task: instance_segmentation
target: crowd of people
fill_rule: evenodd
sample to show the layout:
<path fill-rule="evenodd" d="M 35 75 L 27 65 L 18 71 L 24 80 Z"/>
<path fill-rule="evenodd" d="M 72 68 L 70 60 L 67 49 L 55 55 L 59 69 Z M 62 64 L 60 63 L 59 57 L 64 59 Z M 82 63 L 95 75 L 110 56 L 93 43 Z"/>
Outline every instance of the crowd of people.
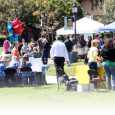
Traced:
<path fill-rule="evenodd" d="M 115 43 L 115 39 L 111 39 L 111 38 L 105 40 L 105 42 L 103 42 L 100 40 L 100 36 L 99 35 L 95 35 L 95 39 L 90 41 L 91 42 L 91 46 L 88 52 L 88 56 L 87 54 L 88 60 L 88 64 L 90 69 L 98 70 L 97 69 L 97 64 L 102 65 L 103 65 L 106 75 L 106 81 L 107 89 L 110 90 L 115 90 L 115 45 L 114 47 Z M 90 75 L 90 79 L 98 77 L 93 75 L 91 77 Z M 112 78 L 112 82 L 111 84 L 111 80 Z"/>
<path fill-rule="evenodd" d="M 71 60 L 73 49 L 74 44 L 75 46 L 74 38 L 73 40 L 72 35 L 67 35 L 66 38 L 67 39 L 63 42 L 60 35 L 55 37 L 56 38 L 51 47 L 47 39 L 42 36 L 36 42 L 32 37 L 30 44 L 26 43 L 24 38 L 22 38 L 22 43 L 14 42 L 13 46 L 9 44 L 11 43 L 7 40 L 5 40 L 3 45 L 4 47 L 4 53 L 1 54 L 0 69 L 1 74 L 0 75 L 3 76 L 4 72 L 3 72 L 6 67 L 13 67 L 17 70 L 17 74 L 19 74 L 21 66 L 22 67 L 31 67 L 32 65 L 30 61 L 29 62 L 29 57 L 40 58 L 41 56 L 43 64 L 46 65 L 48 62 L 48 58 L 49 54 L 53 61 L 56 69 L 56 73 L 57 79 L 59 76 L 57 70 L 58 68 L 62 68 L 60 69 L 64 70 L 64 65 L 65 59 L 69 67 L 70 65 L 71 67 Z M 110 90 L 115 90 L 115 47 L 115 39 L 108 39 L 105 41 L 102 40 L 100 35 L 98 34 L 96 34 L 93 40 L 91 36 L 88 37 L 88 42 L 85 41 L 83 36 L 80 36 L 80 37 L 76 42 L 78 48 L 84 48 L 87 46 L 89 50 L 88 50 L 87 54 L 89 69 L 93 69 L 97 70 L 97 65 L 102 65 L 102 63 L 104 68 L 107 76 L 106 75 L 106 80 L 107 88 Z M 11 61 L 7 59 L 4 58 L 5 55 L 4 54 L 8 55 L 10 57 Z M 20 57 L 23 60 L 21 64 L 19 63 Z M 97 76 L 92 75 L 94 76 L 90 76 L 90 79 L 97 77 Z M 11 62 L 5 64 L 6 60 Z M 112 87 L 111 84 L 111 74 L 112 76 Z M 36 79 L 36 74 L 34 74 L 34 78 Z"/>

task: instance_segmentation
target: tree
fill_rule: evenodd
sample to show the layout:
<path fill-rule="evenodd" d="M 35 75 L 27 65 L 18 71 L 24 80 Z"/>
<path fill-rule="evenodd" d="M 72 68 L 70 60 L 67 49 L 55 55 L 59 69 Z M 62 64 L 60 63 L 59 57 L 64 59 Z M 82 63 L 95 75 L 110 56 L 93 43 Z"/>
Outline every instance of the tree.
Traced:
<path fill-rule="evenodd" d="M 77 20 L 80 17 L 84 16 L 83 15 L 81 6 L 77 1 L 73 0 L 67 1 L 69 2 L 62 0 L 40 0 L 36 1 L 36 5 L 37 9 L 34 13 L 33 11 L 33 14 L 35 17 L 36 15 L 39 21 L 39 23 L 43 23 L 43 30 L 42 32 L 43 34 L 46 33 L 48 34 L 53 32 L 57 29 L 62 25 L 63 25 L 64 16 L 70 16 L 74 15 L 72 13 L 72 5 L 76 2 L 78 6 L 79 10 L 78 9 Z"/>
<path fill-rule="evenodd" d="M 99 17 L 98 16 L 98 20 L 103 23 L 106 24 L 113 22 L 114 22 L 115 18 L 115 0 L 106 0 L 100 4 L 100 10 L 99 14 L 103 16 Z"/>
<path fill-rule="evenodd" d="M 7 28 L 6 24 L 11 21 L 16 19 L 16 17 L 20 19 L 18 20 L 24 21 L 25 24 L 30 23 L 36 21 L 36 19 L 35 21 L 36 17 L 32 15 L 32 13 L 35 9 L 33 8 L 35 8 L 34 3 L 32 0 L 0 0 L 0 29 L 2 32 L 7 30 L 6 26 Z"/>

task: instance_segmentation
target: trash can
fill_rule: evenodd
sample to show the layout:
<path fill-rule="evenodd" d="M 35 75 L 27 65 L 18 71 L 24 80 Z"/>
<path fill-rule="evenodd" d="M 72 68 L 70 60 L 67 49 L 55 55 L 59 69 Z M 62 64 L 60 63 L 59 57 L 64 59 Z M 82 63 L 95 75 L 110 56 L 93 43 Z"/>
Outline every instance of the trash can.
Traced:
<path fill-rule="evenodd" d="M 78 62 L 77 55 L 77 51 L 75 51 L 72 53 L 71 62 L 71 63 L 75 63 Z"/>

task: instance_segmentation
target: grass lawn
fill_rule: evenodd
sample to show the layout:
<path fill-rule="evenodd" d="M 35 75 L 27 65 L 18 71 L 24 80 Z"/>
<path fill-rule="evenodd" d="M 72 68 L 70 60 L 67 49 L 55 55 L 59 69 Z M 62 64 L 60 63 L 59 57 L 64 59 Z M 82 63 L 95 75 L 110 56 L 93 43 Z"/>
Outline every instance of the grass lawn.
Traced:
<path fill-rule="evenodd" d="M 40 114 L 47 115 L 45 114 L 52 115 L 66 115 L 78 114 L 81 115 L 96 115 L 101 114 L 108 115 L 113 114 L 114 110 L 115 100 L 115 93 L 114 91 L 110 91 L 106 93 L 105 92 L 101 92 L 99 93 L 95 91 L 91 92 L 86 92 L 82 93 L 76 92 L 70 92 L 64 91 L 65 86 L 63 85 L 60 86 L 60 91 L 57 90 L 57 84 L 47 84 L 49 85 L 45 85 L 36 87 L 18 87 L 10 88 L 4 87 L 6 88 L 0 88 L 0 111 L 1 115 L 24 115 L 22 114 L 28 115 L 32 115 L 36 114 L 36 115 Z M 65 72 L 70 76 L 75 76 L 74 70 L 74 66 L 79 65 L 83 65 L 83 59 L 81 62 L 73 63 L 69 68 L 66 64 L 65 67 Z M 54 76 L 55 74 L 55 69 L 54 65 L 50 65 L 52 66 L 46 71 L 46 75 L 49 75 Z"/>
<path fill-rule="evenodd" d="M 3 51 L 3 47 L 0 47 L 0 51 Z"/>
<path fill-rule="evenodd" d="M 19 114 L 24 114 L 22 113 L 29 114 L 34 114 L 38 113 L 51 115 L 56 114 L 56 115 L 63 112 L 69 115 L 72 112 L 74 115 L 77 111 L 80 115 L 83 114 L 92 114 L 97 115 L 99 111 L 100 112 L 105 115 L 106 113 L 111 114 L 111 113 L 114 109 L 115 101 L 115 92 L 110 91 L 109 93 L 101 92 L 99 93 L 95 91 L 93 92 L 86 92 L 82 93 L 74 92 L 70 92 L 64 91 L 64 85 L 62 85 L 60 91 L 57 90 L 57 84 L 47 85 L 35 87 L 31 87 L 15 88 L 1 88 L 0 91 L 0 110 L 4 110 L 2 112 L 7 108 L 8 111 L 4 111 L 7 113 L 8 112 L 12 114 L 13 115 L 18 111 Z M 109 107 L 109 111 L 108 109 Z"/>

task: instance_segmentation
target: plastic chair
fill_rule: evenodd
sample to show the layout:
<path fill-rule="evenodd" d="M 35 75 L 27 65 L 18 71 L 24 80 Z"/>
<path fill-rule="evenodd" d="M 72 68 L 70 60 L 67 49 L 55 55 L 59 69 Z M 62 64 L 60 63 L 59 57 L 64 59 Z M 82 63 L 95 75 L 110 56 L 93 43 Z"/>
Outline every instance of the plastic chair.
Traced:
<path fill-rule="evenodd" d="M 29 87 L 30 85 L 30 80 L 31 78 L 31 83 L 33 86 L 33 78 L 34 80 L 32 69 L 29 67 L 22 67 L 24 68 L 20 68 L 20 72 L 22 73 L 22 79 L 25 79 L 23 78 L 27 79 L 27 83 Z M 24 84 L 24 83 L 23 82 L 23 84 Z"/>
<path fill-rule="evenodd" d="M 5 79 L 3 80 L 5 80 L 5 84 L 8 86 L 14 86 L 16 84 L 14 84 L 16 80 L 16 78 L 14 76 L 15 73 L 17 73 L 16 69 L 9 67 L 10 68 L 6 68 L 4 71 L 5 75 Z"/>
<path fill-rule="evenodd" d="M 101 77 L 97 71 L 93 69 L 89 70 L 88 71 L 89 76 L 90 76 L 94 75 L 99 77 L 95 78 L 94 77 L 91 81 L 90 79 L 90 83 L 97 83 L 95 84 L 99 83 L 99 87 L 97 84 L 96 90 L 97 88 L 99 93 L 100 83 L 100 81 L 103 85 L 103 86 L 106 90 L 107 92 L 107 89 L 103 81 L 107 81 L 105 79 L 101 78 Z"/>

